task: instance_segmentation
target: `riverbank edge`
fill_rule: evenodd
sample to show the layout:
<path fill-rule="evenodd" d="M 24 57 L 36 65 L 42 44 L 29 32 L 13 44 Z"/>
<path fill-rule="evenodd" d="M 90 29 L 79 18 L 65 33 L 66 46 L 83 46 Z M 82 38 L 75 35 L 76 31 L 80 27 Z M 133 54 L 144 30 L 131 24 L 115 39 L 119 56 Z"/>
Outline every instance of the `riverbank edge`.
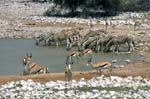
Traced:
<path fill-rule="evenodd" d="M 62 73 L 54 73 L 42 74 L 28 75 L 4 75 L 0 76 L 0 85 L 5 84 L 12 81 L 17 82 L 15 81 L 22 80 L 26 80 L 31 79 L 36 82 L 45 83 L 51 81 L 59 81 L 57 80 L 65 81 L 65 73 L 61 72 Z M 94 75 L 93 76 L 94 72 L 90 72 L 90 71 L 88 72 L 73 72 L 73 79 L 76 80 L 80 80 L 82 78 L 91 79 Z"/>
<path fill-rule="evenodd" d="M 65 73 L 61 72 L 59 73 L 53 73 L 43 74 L 27 75 L 28 76 L 20 75 L 8 75 L 8 76 L 6 75 L 0 76 L 0 85 L 2 85 L 12 81 L 17 82 L 15 81 L 24 80 L 28 80 L 30 79 L 36 82 L 38 82 L 42 84 L 44 84 L 50 81 L 65 81 Z M 146 78 L 150 78 L 150 71 L 149 73 L 150 69 L 149 67 L 150 62 L 147 60 L 145 61 L 140 61 L 136 63 L 132 63 L 127 66 L 123 68 L 114 68 L 112 71 L 112 76 L 125 77 L 130 77 L 128 76 L 136 77 L 141 76 L 139 77 Z M 94 77 L 96 77 L 95 70 L 91 70 L 93 71 L 77 71 L 73 72 L 73 80 L 79 81 L 80 80 L 83 78 L 87 80 L 92 79 Z M 106 72 L 103 72 L 104 77 L 105 76 L 108 76 Z"/>

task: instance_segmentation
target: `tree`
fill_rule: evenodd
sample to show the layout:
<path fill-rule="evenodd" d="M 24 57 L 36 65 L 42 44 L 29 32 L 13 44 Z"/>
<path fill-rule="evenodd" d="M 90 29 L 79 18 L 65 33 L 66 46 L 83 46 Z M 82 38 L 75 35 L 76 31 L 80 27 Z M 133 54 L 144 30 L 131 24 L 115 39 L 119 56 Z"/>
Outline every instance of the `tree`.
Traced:
<path fill-rule="evenodd" d="M 121 10 L 121 0 L 102 0 L 101 3 L 102 7 L 103 5 L 103 10 L 105 10 L 105 12 L 107 15 L 111 15 L 115 14 L 119 11 Z"/>
<path fill-rule="evenodd" d="M 64 8 L 68 8 L 71 9 L 71 13 L 74 13 L 77 7 L 78 7 L 84 3 L 84 0 L 54 0 L 52 1 L 56 4 L 58 4 L 64 7 Z"/>
<path fill-rule="evenodd" d="M 121 6 L 120 7 L 121 3 L 121 0 L 53 0 L 56 5 L 60 5 L 64 8 L 70 9 L 70 11 L 73 15 L 78 7 L 82 8 L 83 13 L 87 14 L 85 15 L 91 15 L 87 13 L 92 13 L 90 12 L 90 10 L 94 11 L 92 12 L 93 13 L 97 10 L 102 10 L 106 12 L 106 16 L 108 14 L 115 14 L 120 10 Z"/>

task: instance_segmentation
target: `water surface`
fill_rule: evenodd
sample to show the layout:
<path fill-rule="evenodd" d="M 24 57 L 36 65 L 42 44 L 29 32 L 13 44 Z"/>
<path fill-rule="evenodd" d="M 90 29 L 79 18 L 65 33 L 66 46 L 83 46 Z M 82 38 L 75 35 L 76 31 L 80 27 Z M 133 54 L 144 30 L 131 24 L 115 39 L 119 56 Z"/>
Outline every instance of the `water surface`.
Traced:
<path fill-rule="evenodd" d="M 33 59 L 32 57 L 32 62 L 42 65 L 44 65 L 48 67 L 50 72 L 63 72 L 64 70 L 65 63 L 66 57 L 69 52 L 66 51 L 64 47 L 51 47 L 47 48 L 43 47 L 39 47 L 35 45 L 35 41 L 31 39 L 30 40 L 18 39 L 0 39 L 0 75 L 18 75 L 22 74 L 23 71 L 23 67 L 22 62 L 23 58 L 26 54 L 27 53 L 32 53 Z M 112 53 L 96 53 L 98 54 L 94 54 L 93 62 L 101 61 L 105 60 L 110 61 L 114 59 L 118 60 L 119 62 L 123 62 L 124 60 L 129 59 L 132 61 L 138 61 L 140 58 L 140 56 L 135 54 L 122 55 L 122 54 L 117 55 Z M 80 60 L 73 65 L 73 71 L 82 71 L 91 70 L 91 68 L 86 66 L 86 62 L 84 57 L 83 56 Z"/>

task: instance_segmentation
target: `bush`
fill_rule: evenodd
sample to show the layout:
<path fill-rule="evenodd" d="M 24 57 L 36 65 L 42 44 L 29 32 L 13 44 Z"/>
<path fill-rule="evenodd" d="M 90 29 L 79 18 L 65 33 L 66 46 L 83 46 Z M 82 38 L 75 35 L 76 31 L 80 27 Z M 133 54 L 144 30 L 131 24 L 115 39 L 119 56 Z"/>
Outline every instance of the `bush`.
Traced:
<path fill-rule="evenodd" d="M 44 14 L 44 15 L 53 16 L 67 16 L 76 17 L 74 16 L 80 17 L 84 16 L 85 17 L 90 17 L 88 16 L 96 17 L 94 16 L 98 17 L 103 15 L 106 16 L 110 16 L 115 15 L 121 12 L 126 11 L 149 11 L 150 9 L 150 0 L 53 0 L 53 1 L 56 6 L 53 8 L 48 9 Z M 32 0 L 35 1 L 45 2 L 48 0 Z"/>

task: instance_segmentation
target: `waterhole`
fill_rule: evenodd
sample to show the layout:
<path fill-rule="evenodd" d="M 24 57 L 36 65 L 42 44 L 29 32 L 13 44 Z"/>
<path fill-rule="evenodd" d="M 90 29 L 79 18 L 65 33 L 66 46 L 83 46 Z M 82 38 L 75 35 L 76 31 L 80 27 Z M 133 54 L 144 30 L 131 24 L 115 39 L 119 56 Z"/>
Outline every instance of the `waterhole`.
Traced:
<path fill-rule="evenodd" d="M 65 50 L 65 47 L 40 47 L 35 45 L 35 40 L 31 39 L 30 40 L 20 39 L 0 39 L 0 75 L 19 75 L 23 73 L 23 66 L 22 62 L 23 58 L 26 54 L 27 53 L 32 53 L 32 62 L 36 63 L 40 65 L 43 65 L 48 67 L 50 72 L 52 73 L 59 72 L 64 72 L 64 68 L 66 59 L 66 57 L 69 52 Z M 120 64 L 124 62 L 124 60 L 130 59 L 133 62 L 140 60 L 140 55 L 134 54 L 135 53 L 125 55 L 121 54 L 105 53 L 94 53 L 93 60 L 93 64 L 94 62 L 103 61 L 108 61 L 117 60 Z M 74 65 L 71 67 L 73 67 L 73 71 L 86 71 L 91 70 L 91 67 L 87 67 L 86 65 L 86 61 L 85 57 L 81 57 L 77 62 L 75 58 L 74 60 L 76 61 Z"/>

